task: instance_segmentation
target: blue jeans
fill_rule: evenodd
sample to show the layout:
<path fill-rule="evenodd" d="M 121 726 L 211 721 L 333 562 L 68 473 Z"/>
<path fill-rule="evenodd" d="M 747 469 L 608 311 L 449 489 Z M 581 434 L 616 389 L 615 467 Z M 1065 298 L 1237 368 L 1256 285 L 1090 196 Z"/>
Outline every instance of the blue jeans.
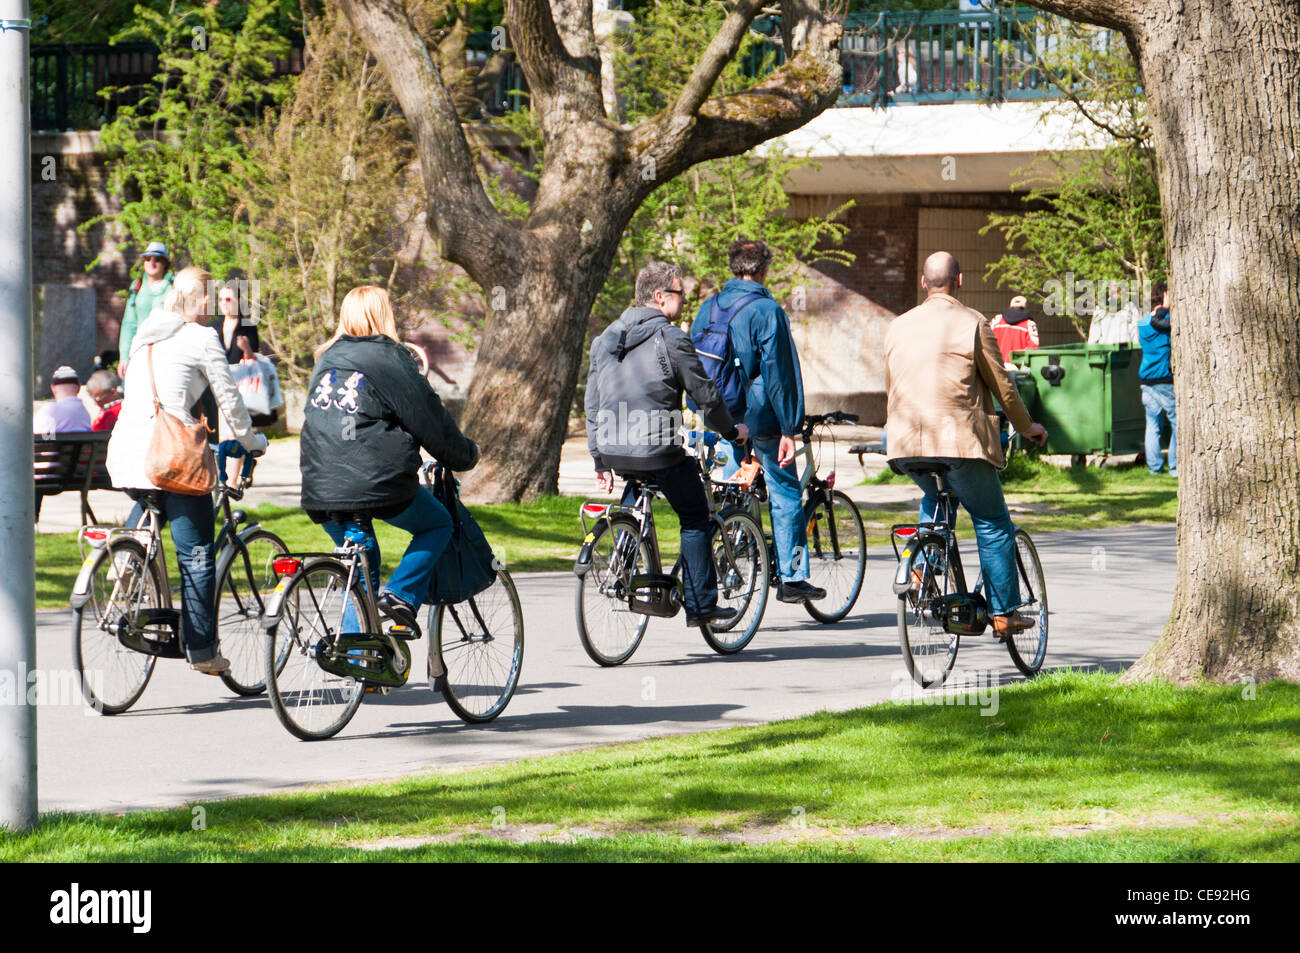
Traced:
<path fill-rule="evenodd" d="M 679 463 L 660 470 L 624 473 L 629 481 L 623 493 L 622 505 L 634 506 L 638 493 L 637 482 L 654 482 L 679 518 L 681 550 L 684 571 L 682 575 L 684 608 L 692 617 L 711 613 L 717 606 L 718 592 L 716 570 L 711 551 L 712 526 L 707 495 L 704 490 L 699 467 L 693 458 L 689 458 Z"/>
<path fill-rule="evenodd" d="M 452 536 L 452 520 L 448 511 L 428 489 L 422 486 L 405 510 L 384 521 L 411 534 L 412 539 L 384 589 L 417 610 L 425 600 L 439 559 L 445 550 Z M 365 536 L 363 550 L 366 554 L 369 571 L 368 585 L 372 593 L 378 589 L 381 555 L 378 540 L 368 528 L 356 522 L 345 523 L 327 521 L 321 524 L 336 545 L 342 545 L 348 532 Z M 359 632 L 356 616 L 349 599 L 342 622 L 345 632 Z"/>
<path fill-rule="evenodd" d="M 1004 498 L 998 471 L 986 461 L 973 459 L 933 458 L 950 466 L 946 481 L 970 516 L 976 534 L 980 565 L 983 573 L 984 591 L 991 615 L 1006 615 L 1021 605 L 1018 571 L 1015 560 L 1014 528 Z M 920 522 L 935 522 L 938 505 L 938 481 L 932 474 L 908 474 L 925 494 L 920 507 Z M 905 470 L 909 463 L 928 458 L 901 458 L 893 462 Z"/>
<path fill-rule="evenodd" d="M 809 573 L 807 553 L 807 528 L 802 499 L 802 490 L 795 461 L 782 468 L 777 465 L 779 437 L 754 437 L 752 443 L 763 469 L 769 493 L 770 513 L 780 581 L 787 583 L 806 581 Z"/>
<path fill-rule="evenodd" d="M 1146 416 L 1145 443 L 1145 452 L 1148 468 L 1152 474 L 1160 473 L 1162 469 L 1160 439 L 1160 419 L 1162 414 L 1167 417 L 1171 431 L 1168 452 L 1168 465 L 1171 472 L 1177 469 L 1176 441 L 1177 433 L 1177 420 L 1173 384 L 1161 384 L 1141 385 L 1142 400 Z"/>
<path fill-rule="evenodd" d="M 150 491 L 157 494 L 164 525 L 169 525 L 176 552 L 181 585 L 181 638 L 190 662 L 201 662 L 216 657 L 218 650 L 214 606 L 215 572 L 213 546 L 214 540 L 214 522 L 211 496 L 206 495 L 190 496 L 161 491 Z M 129 527 L 137 525 L 145 510 L 143 503 L 137 500 L 128 520 Z"/>

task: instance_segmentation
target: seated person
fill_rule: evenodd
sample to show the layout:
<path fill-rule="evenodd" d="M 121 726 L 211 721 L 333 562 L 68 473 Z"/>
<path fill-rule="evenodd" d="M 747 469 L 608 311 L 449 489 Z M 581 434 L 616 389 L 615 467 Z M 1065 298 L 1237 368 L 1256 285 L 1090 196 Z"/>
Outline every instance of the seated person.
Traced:
<path fill-rule="evenodd" d="M 50 386 L 54 401 L 43 405 L 36 411 L 33 421 L 33 433 L 41 435 L 74 432 L 89 432 L 92 428 L 91 418 L 78 395 L 80 385 L 77 373 L 67 365 L 57 368 L 52 377 Z"/>
<path fill-rule="evenodd" d="M 684 562 L 683 595 L 687 625 L 734 619 L 737 610 L 718 606 L 717 576 L 710 543 L 711 528 L 709 504 L 698 464 L 685 453 L 681 436 L 683 390 L 690 393 L 705 423 L 731 443 L 748 439 L 746 425 L 735 423 L 712 379 L 706 374 L 690 338 L 676 325 L 682 311 L 684 290 L 680 268 L 661 262 L 651 262 L 636 276 L 635 303 L 593 341 L 585 402 L 588 443 L 602 491 L 612 492 L 615 471 L 632 481 L 654 482 L 680 519 L 682 557 Z M 630 481 L 623 496 L 624 505 L 635 502 L 634 484 Z"/>
<path fill-rule="evenodd" d="M 92 420 L 92 430 L 98 432 L 107 432 L 112 430 L 120 414 L 122 399 L 121 383 L 114 373 L 101 369 L 93 372 L 81 389 L 79 396 Z"/>

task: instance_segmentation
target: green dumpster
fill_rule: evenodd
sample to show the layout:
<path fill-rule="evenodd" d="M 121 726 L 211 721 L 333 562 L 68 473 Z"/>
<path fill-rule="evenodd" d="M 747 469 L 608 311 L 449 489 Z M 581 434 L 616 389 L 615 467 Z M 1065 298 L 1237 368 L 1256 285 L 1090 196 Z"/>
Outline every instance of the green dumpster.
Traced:
<path fill-rule="evenodd" d="M 1142 452 L 1146 424 L 1138 378 L 1142 350 L 1127 346 L 1077 344 L 1014 352 L 1012 361 L 1028 369 L 1030 379 L 1020 384 L 1021 394 L 1032 417 L 1048 430 L 1048 440 L 1043 453 L 1076 455 L 1087 454 L 1116 455 Z"/>

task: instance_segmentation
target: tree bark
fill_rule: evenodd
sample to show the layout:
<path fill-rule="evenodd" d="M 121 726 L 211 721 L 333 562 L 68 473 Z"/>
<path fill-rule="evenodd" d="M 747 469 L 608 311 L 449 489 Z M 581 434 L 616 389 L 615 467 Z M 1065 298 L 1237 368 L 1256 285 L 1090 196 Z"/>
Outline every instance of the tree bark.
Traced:
<path fill-rule="evenodd" d="M 840 28 L 821 15 L 821 3 L 797 3 L 800 32 L 795 55 L 760 86 L 738 95 L 708 98 L 722 68 L 736 53 L 746 28 L 762 7 L 761 0 L 738 0 L 674 104 L 631 130 L 606 117 L 589 0 L 506 0 L 510 40 L 525 75 L 544 145 L 541 177 L 529 217 L 520 227 L 504 221 L 487 200 L 438 66 L 397 0 L 340 0 L 344 10 L 386 73 L 415 134 L 428 198 L 430 226 L 446 258 L 461 265 L 482 288 L 489 308 L 463 418 L 466 432 L 482 445 L 482 461 L 465 479 L 465 495 L 480 500 L 527 500 L 556 490 L 561 447 L 566 436 L 590 309 L 609 271 L 622 233 L 640 203 L 657 187 L 699 161 L 740 152 L 804 124 L 835 101 L 841 81 L 837 47 Z"/>
<path fill-rule="evenodd" d="M 1179 457 L 1178 570 L 1172 613 L 1153 648 L 1128 671 L 1128 680 L 1159 678 L 1185 683 L 1201 678 L 1224 682 L 1300 680 L 1300 454 L 1300 189 L 1295 160 L 1300 149 L 1300 9 L 1293 0 L 1089 0 L 1087 4 L 1034 0 L 1036 7 L 1127 29 L 1138 52 L 1155 138 L 1169 260 Z"/>

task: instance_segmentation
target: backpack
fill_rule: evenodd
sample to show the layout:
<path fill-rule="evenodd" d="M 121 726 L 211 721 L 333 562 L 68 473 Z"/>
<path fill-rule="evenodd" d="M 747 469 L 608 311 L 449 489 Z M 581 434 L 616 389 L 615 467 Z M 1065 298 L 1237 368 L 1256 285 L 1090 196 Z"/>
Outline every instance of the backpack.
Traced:
<path fill-rule="evenodd" d="M 705 372 L 714 382 L 734 419 L 742 418 L 746 409 L 746 393 L 750 382 L 732 351 L 729 335 L 729 326 L 736 314 L 753 301 L 764 296 L 759 293 L 750 293 L 742 297 L 728 309 L 719 308 L 717 294 L 710 299 L 710 323 L 691 338 Z M 690 410 L 698 412 L 699 408 L 688 394 L 686 402 Z"/>

